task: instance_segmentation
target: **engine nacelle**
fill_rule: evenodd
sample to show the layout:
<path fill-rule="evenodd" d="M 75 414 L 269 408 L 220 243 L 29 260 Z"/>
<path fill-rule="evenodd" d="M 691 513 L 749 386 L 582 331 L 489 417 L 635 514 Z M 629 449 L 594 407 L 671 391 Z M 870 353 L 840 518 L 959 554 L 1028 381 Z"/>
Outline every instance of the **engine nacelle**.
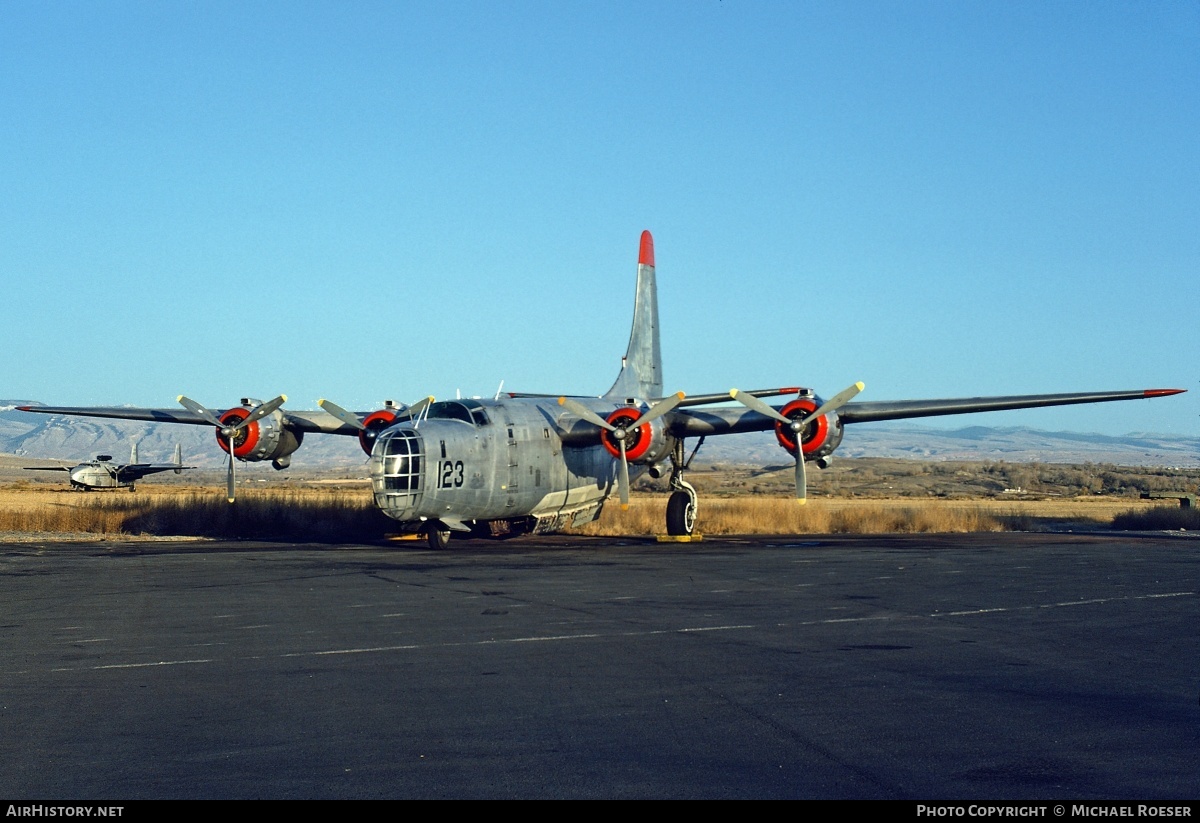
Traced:
<path fill-rule="evenodd" d="M 237 432 L 232 438 L 233 455 L 239 459 L 247 462 L 274 461 L 277 469 L 286 467 L 290 461 L 288 457 L 300 447 L 304 432 L 291 430 L 285 426 L 282 412 L 274 411 Z M 247 406 L 226 410 L 218 419 L 224 424 L 230 425 L 246 419 L 258 402 L 246 400 Z M 230 444 L 217 429 L 216 438 L 221 449 L 228 454 Z"/>
<path fill-rule="evenodd" d="M 843 436 L 843 425 L 835 411 L 830 411 L 810 423 L 804 430 L 801 446 L 805 460 L 814 461 L 826 458 L 832 454 L 840 444 Z M 804 397 L 791 401 L 780 410 L 782 415 L 791 419 L 800 419 L 805 418 L 818 408 L 821 402 L 818 398 Z M 797 448 L 795 433 L 781 422 L 776 422 L 775 427 L 776 437 L 781 447 L 788 451 L 791 455 L 796 456 Z"/>
<path fill-rule="evenodd" d="M 609 424 L 620 427 L 627 426 L 627 433 L 625 438 L 626 460 L 632 464 L 651 464 L 661 460 L 669 453 L 670 445 L 662 425 L 662 417 L 640 425 L 634 425 L 634 421 L 640 418 L 642 413 L 638 408 L 624 407 L 611 412 L 606 419 Z M 604 447 L 613 457 L 620 458 L 620 442 L 607 430 L 601 430 L 601 442 Z"/>
<path fill-rule="evenodd" d="M 383 409 L 370 414 L 362 421 L 365 428 L 359 432 L 358 437 L 361 449 L 370 457 L 376 440 L 381 432 L 395 423 L 398 414 L 392 409 Z"/>

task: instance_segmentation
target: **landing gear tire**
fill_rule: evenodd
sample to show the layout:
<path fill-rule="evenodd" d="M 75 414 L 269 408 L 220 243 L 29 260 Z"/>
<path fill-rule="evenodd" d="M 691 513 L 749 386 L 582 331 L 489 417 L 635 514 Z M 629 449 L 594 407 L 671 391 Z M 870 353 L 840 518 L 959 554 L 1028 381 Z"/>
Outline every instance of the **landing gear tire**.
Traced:
<path fill-rule="evenodd" d="M 673 492 L 668 501 L 666 514 L 668 535 L 675 536 L 691 536 L 694 530 L 696 514 L 696 505 L 692 496 L 686 491 L 680 490 Z"/>
<path fill-rule="evenodd" d="M 450 530 L 440 523 L 436 523 L 427 527 L 425 531 L 427 541 L 430 549 L 437 551 L 445 550 L 448 546 L 450 538 Z"/>

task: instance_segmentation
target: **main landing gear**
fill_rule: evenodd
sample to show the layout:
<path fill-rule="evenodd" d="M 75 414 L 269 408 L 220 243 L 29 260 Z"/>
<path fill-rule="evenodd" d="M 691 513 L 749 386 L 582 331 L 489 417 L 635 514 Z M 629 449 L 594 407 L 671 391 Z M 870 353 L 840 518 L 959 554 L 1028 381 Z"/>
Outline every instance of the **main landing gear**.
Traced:
<path fill-rule="evenodd" d="M 671 536 L 692 536 L 695 526 L 698 499 L 695 488 L 684 479 L 683 475 L 705 439 L 701 437 L 691 455 L 684 461 L 684 441 L 680 438 L 674 442 L 671 455 L 671 474 L 669 480 L 669 486 L 672 492 L 667 504 L 666 515 L 667 533 Z"/>

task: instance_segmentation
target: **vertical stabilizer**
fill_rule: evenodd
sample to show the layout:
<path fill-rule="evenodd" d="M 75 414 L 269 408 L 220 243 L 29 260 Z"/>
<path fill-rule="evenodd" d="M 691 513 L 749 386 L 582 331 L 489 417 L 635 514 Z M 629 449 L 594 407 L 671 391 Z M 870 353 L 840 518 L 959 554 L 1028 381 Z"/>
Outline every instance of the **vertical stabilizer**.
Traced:
<path fill-rule="evenodd" d="M 641 236 L 633 324 L 627 352 L 622 361 L 622 368 L 612 388 L 605 394 L 604 398 L 627 398 L 656 399 L 662 397 L 663 386 L 653 240 L 650 231 L 644 231 Z"/>
<path fill-rule="evenodd" d="M 138 459 L 137 440 L 132 441 L 131 449 L 130 464 L 134 465 L 138 464 Z"/>

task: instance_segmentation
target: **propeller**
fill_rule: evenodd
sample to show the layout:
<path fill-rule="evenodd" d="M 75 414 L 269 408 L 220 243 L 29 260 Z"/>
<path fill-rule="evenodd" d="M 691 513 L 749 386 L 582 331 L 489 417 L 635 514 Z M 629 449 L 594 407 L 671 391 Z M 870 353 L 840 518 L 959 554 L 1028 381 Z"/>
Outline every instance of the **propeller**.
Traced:
<path fill-rule="evenodd" d="M 229 460 L 227 479 L 227 498 L 229 503 L 235 503 L 235 438 L 237 433 L 280 408 L 287 400 L 286 395 L 281 395 L 256 407 L 244 418 L 235 423 L 228 424 L 223 422 L 212 412 L 200 404 L 180 394 L 176 399 L 183 407 L 199 416 L 216 427 L 220 437 L 226 440 L 228 446 Z"/>
<path fill-rule="evenodd" d="M 810 423 L 825 414 L 843 406 L 857 395 L 866 386 L 860 380 L 825 402 L 811 413 L 803 417 L 794 419 L 786 417 L 777 410 L 754 395 L 742 392 L 736 389 L 730 391 L 731 397 L 751 409 L 776 420 L 789 428 L 794 434 L 796 441 L 796 458 L 795 481 L 797 501 L 802 505 L 806 503 L 806 475 L 803 451 L 803 433 Z"/>
<path fill-rule="evenodd" d="M 403 414 L 413 421 L 435 400 L 432 396 L 423 398 L 409 406 L 395 407 L 388 401 L 385 409 L 370 413 L 364 418 L 353 412 L 349 411 L 326 399 L 318 399 L 318 404 L 323 410 L 343 423 L 359 431 L 359 444 L 368 457 L 372 454 L 375 438 L 381 430 L 390 426 Z"/>
<path fill-rule="evenodd" d="M 319 407 L 344 423 L 360 431 L 368 430 L 358 415 L 343 408 L 331 401 L 323 398 L 317 401 Z M 433 396 L 423 398 L 411 405 L 399 410 L 399 414 L 404 414 L 411 418 L 415 418 L 434 400 Z"/>
<path fill-rule="evenodd" d="M 659 401 L 638 417 L 631 420 L 623 420 L 621 425 L 614 425 L 591 409 L 579 402 L 567 397 L 560 397 L 558 403 L 575 415 L 609 432 L 617 442 L 620 453 L 619 493 L 622 510 L 629 509 L 629 478 L 626 441 L 630 432 L 664 415 L 677 407 L 686 396 L 682 391 Z"/>

